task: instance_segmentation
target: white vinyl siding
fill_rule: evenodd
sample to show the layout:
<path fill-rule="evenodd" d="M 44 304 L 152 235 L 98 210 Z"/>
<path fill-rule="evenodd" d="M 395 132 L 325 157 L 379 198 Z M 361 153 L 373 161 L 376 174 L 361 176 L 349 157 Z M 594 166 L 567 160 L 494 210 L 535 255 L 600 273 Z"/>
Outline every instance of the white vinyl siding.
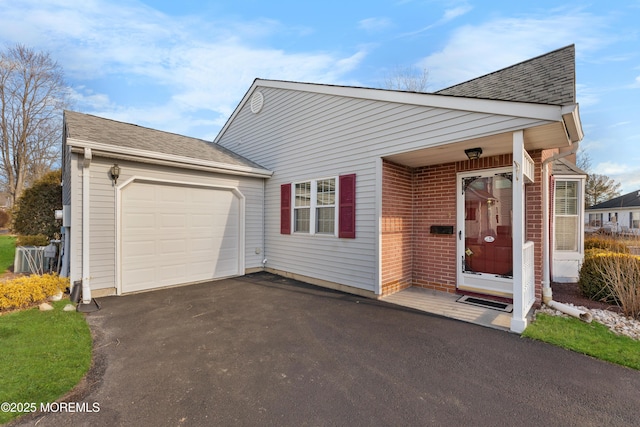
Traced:
<path fill-rule="evenodd" d="M 240 110 L 218 141 L 223 146 L 275 172 L 274 176 L 266 182 L 266 225 L 267 267 L 371 291 L 377 291 L 377 278 L 376 239 L 378 234 L 376 212 L 376 199 L 381 192 L 376 186 L 377 163 L 382 156 L 514 130 L 541 123 L 539 120 L 443 109 L 274 88 L 260 87 L 265 102 L 259 114 L 252 113 L 248 102 Z M 301 182 L 313 177 L 339 176 L 346 174 L 356 174 L 356 239 L 320 238 L 306 234 L 280 235 L 280 188 L 282 184 Z"/>

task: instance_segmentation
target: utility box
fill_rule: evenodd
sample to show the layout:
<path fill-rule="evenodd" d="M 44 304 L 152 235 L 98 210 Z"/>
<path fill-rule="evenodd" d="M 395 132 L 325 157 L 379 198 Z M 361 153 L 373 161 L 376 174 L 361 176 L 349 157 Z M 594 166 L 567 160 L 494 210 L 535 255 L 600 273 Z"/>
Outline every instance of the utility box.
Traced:
<path fill-rule="evenodd" d="M 36 273 L 44 271 L 45 261 L 45 247 L 33 246 L 20 246 L 16 248 L 14 263 L 14 273 Z"/>

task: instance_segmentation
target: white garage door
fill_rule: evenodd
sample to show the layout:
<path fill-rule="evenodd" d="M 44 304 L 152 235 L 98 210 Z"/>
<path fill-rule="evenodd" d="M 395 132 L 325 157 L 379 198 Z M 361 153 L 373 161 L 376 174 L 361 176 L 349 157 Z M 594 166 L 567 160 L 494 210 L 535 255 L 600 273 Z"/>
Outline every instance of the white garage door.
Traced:
<path fill-rule="evenodd" d="M 240 203 L 238 198 L 231 190 L 139 182 L 135 182 L 123 189 L 121 200 L 121 288 L 123 293 L 206 280 L 239 274 L 240 234 Z"/>

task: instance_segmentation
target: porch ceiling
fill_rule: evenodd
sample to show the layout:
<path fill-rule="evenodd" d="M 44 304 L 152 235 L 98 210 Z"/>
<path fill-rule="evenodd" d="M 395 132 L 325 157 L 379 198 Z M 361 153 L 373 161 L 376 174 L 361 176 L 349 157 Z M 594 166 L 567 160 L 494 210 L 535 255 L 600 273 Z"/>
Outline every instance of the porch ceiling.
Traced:
<path fill-rule="evenodd" d="M 448 144 L 384 156 L 384 158 L 395 163 L 411 167 L 417 167 L 448 163 L 467 160 L 465 153 L 466 149 L 479 147 L 483 149 L 482 157 L 488 157 L 512 152 L 513 136 L 512 131 L 500 134 L 470 139 Z M 567 147 L 571 145 L 564 127 L 564 125 L 560 122 L 524 129 L 525 150 L 530 151 L 543 149 Z"/>

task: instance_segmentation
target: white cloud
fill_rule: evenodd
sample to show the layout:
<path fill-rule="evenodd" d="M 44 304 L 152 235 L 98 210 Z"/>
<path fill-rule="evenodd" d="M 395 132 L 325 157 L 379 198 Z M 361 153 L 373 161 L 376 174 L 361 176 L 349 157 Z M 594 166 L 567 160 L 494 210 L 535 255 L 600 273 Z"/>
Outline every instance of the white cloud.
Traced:
<path fill-rule="evenodd" d="M 473 7 L 469 5 L 464 5 L 462 6 L 456 7 L 452 9 L 446 9 L 444 15 L 440 22 L 444 23 L 450 21 L 471 11 Z"/>
<path fill-rule="evenodd" d="M 570 44 L 576 44 L 579 48 L 578 53 L 597 49 L 608 43 L 608 39 L 602 28 L 605 22 L 604 18 L 581 12 L 568 11 L 564 14 L 538 17 L 512 18 L 500 18 L 478 25 L 467 25 L 457 28 L 443 49 L 421 60 L 418 65 L 429 70 L 431 86 L 437 89 L 468 80 Z"/>
<path fill-rule="evenodd" d="M 369 32 L 373 32 L 383 30 L 393 25 L 390 20 L 386 18 L 368 18 L 361 20 L 358 24 L 358 28 Z"/>
<path fill-rule="evenodd" d="M 576 94 L 577 100 L 581 107 L 591 106 L 599 103 L 600 99 L 599 95 L 596 90 L 591 87 L 582 84 L 576 83 Z"/>
<path fill-rule="evenodd" d="M 608 161 L 594 165 L 593 172 L 598 174 L 605 175 L 612 179 L 616 182 L 621 184 L 621 194 L 625 194 L 636 190 L 640 190 L 640 166 L 637 166 L 637 162 L 630 164 L 626 164 Z"/>
<path fill-rule="evenodd" d="M 640 76 L 637 76 L 634 81 L 631 85 L 630 87 L 633 88 L 640 88 Z"/>
<path fill-rule="evenodd" d="M 629 172 L 633 170 L 634 168 L 628 164 L 617 163 L 615 162 L 605 161 L 607 162 L 602 162 L 595 165 L 594 170 L 595 173 L 610 176 L 624 174 Z"/>
<path fill-rule="evenodd" d="M 402 34 L 401 37 L 414 36 L 427 31 L 436 27 L 447 23 L 467 13 L 474 8 L 469 5 L 465 4 L 451 9 L 445 9 L 443 16 L 439 20 L 432 24 L 426 26 L 417 30 Z"/>
<path fill-rule="evenodd" d="M 208 20 L 195 16 L 171 17 L 133 0 L 89 0 L 79 3 L 75 0 L 24 0 L 10 5 L 0 3 L 0 43 L 20 42 L 35 48 L 49 51 L 64 69 L 67 76 L 78 84 L 73 93 L 73 99 L 82 111 L 180 133 L 206 119 L 221 126 L 256 77 L 290 80 L 337 83 L 343 81 L 343 75 L 357 67 L 367 54 L 366 47 L 348 54 L 332 52 L 288 52 L 267 47 L 269 37 L 285 34 L 301 34 L 309 29 L 287 28 L 275 20 L 259 19 L 248 22 L 229 19 Z M 149 91 L 132 102 L 130 107 L 118 107 L 116 92 L 130 92 L 129 97 L 141 87 L 162 95 L 151 101 Z M 95 87 L 95 92 L 88 91 L 85 85 Z M 380 20 L 370 24 L 382 25 L 385 21 Z"/>

